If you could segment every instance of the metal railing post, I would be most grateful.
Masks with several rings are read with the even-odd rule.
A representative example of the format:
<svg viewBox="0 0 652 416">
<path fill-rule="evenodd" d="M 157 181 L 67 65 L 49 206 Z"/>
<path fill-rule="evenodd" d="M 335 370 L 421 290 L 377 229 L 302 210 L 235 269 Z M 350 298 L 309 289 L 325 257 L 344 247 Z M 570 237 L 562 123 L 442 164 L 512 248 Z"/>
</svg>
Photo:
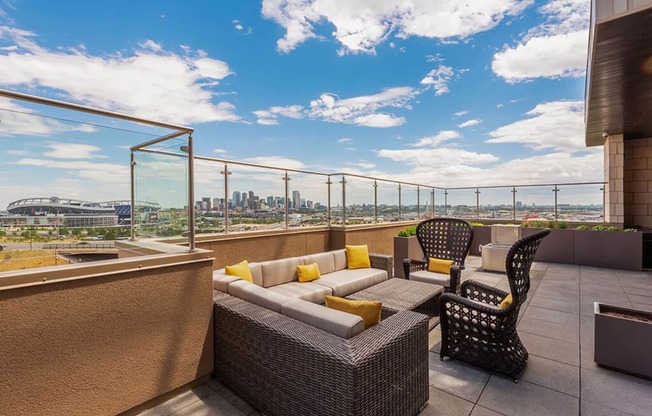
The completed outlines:
<svg viewBox="0 0 652 416">
<path fill-rule="evenodd" d="M 431 191 L 431 218 L 434 218 L 435 216 L 435 191 L 433 188 Z"/>
<path fill-rule="evenodd" d="M 346 226 L 346 192 L 345 187 L 346 183 L 346 179 L 344 175 L 342 175 L 342 178 L 340 183 L 342 184 L 342 224 Z"/>
<path fill-rule="evenodd" d="M 512 187 L 512 191 L 511 191 L 513 196 L 512 199 L 512 212 L 513 210 L 512 220 L 516 220 L 516 195 L 517 191 L 515 187 Z"/>
<path fill-rule="evenodd" d="M 444 193 L 445 197 L 445 210 L 444 212 L 445 216 L 448 216 L 448 190 L 446 189 Z"/>
<path fill-rule="evenodd" d="M 402 209 L 401 192 L 402 186 L 401 188 L 401 183 L 399 183 L 398 188 L 398 217 L 399 221 L 402 220 Z"/>
<path fill-rule="evenodd" d="M 479 219 L 479 215 L 480 199 L 480 193 L 479 188 L 476 188 L 476 192 L 475 190 L 476 196 L 476 219 Z"/>
<path fill-rule="evenodd" d="M 559 189 L 557 185 L 555 185 L 553 190 L 554 194 L 554 218 L 556 222 L 558 219 L 558 195 Z"/>
<path fill-rule="evenodd" d="M 130 159 L 130 175 L 131 187 L 130 191 L 131 205 L 130 211 L 131 231 L 131 240 L 135 241 L 136 237 L 135 211 L 135 170 L 136 164 L 135 155 L 133 150 L 131 150 Z"/>
<path fill-rule="evenodd" d="M 328 178 L 326 183 L 327 185 L 327 200 L 328 198 L 327 205 L 327 222 L 328 226 L 331 226 L 331 186 L 333 183 L 331 180 L 331 176 L 329 175 L 326 177 Z"/>
<path fill-rule="evenodd" d="M 600 189 L 602 192 L 602 221 L 603 223 L 606 222 L 606 205 L 605 207 L 606 201 L 606 197 L 605 186 L 603 185 Z"/>
<path fill-rule="evenodd" d="M 420 219 L 420 188 L 421 187 L 417 186 L 417 218 Z"/>
<path fill-rule="evenodd" d="M 195 218 L 194 195 L 194 151 L 192 134 L 188 134 L 188 197 L 189 217 L 188 221 L 189 235 L 189 251 L 195 251 Z"/>
<path fill-rule="evenodd" d="M 291 179 L 288 175 L 288 171 L 285 171 L 285 174 L 283 178 L 284 182 L 285 196 L 285 202 L 284 206 L 285 210 L 285 229 L 289 229 L 289 182 Z"/>
<path fill-rule="evenodd" d="M 229 219 L 228 194 L 229 196 L 228 187 L 228 176 L 232 173 L 228 169 L 228 164 L 224 162 L 224 170 L 219 173 L 224 175 L 224 223 L 225 235 L 229 230 Z"/>
<path fill-rule="evenodd" d="M 374 191 L 374 223 L 378 223 L 378 185 L 376 180 L 374 180 L 374 185 L 373 183 Z"/>
</svg>

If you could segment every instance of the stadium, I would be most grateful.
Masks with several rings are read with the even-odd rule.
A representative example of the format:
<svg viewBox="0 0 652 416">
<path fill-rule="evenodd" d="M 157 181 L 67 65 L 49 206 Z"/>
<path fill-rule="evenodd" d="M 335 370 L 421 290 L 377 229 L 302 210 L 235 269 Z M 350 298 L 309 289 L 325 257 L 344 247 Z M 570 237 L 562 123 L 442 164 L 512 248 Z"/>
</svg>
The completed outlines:
<svg viewBox="0 0 652 416">
<path fill-rule="evenodd" d="M 115 201 L 95 202 L 55 197 L 36 197 L 22 199 L 11 202 L 7 207 L 7 215 L 0 217 L 1 222 L 3 226 L 53 226 L 73 228 L 109 227 L 129 225 L 131 220 L 131 201 Z M 161 205 L 152 202 L 136 201 L 136 210 L 143 221 L 148 222 L 156 218 Z"/>
</svg>

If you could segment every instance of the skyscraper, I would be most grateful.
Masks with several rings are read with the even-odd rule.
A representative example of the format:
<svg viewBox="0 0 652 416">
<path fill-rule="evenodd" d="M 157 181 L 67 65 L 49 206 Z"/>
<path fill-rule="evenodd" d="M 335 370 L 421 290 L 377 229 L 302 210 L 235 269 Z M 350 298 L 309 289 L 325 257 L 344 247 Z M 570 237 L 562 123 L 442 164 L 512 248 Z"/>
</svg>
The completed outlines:
<svg viewBox="0 0 652 416">
<path fill-rule="evenodd" d="M 211 211 L 212 207 L 211 198 L 209 197 L 202 197 L 202 204 L 203 210 L 207 211 Z"/>
<path fill-rule="evenodd" d="M 298 209 L 301 207 L 301 203 L 300 192 L 296 190 L 292 192 L 292 208 L 297 209 Z"/>
<path fill-rule="evenodd" d="M 241 202 L 241 192 L 239 191 L 234 191 L 233 194 L 232 202 L 232 206 L 230 207 L 234 208 L 240 206 Z"/>
</svg>

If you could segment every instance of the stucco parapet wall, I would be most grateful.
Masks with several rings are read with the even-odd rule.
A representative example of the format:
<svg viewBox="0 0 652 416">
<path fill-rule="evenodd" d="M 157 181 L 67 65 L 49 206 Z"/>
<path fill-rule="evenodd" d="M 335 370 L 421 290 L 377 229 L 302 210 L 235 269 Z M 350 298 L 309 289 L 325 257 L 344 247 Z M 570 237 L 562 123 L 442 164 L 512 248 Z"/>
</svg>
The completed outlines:
<svg viewBox="0 0 652 416">
<path fill-rule="evenodd" d="M 213 251 L 198 249 L 190 253 L 187 248 L 168 244 L 151 242 L 144 243 L 138 242 L 129 242 L 134 248 L 140 245 L 145 251 L 159 253 L 126 258 L 39 268 L 0 273 L 0 291 L 21 287 L 34 286 L 59 282 L 84 279 L 115 274 L 120 274 L 131 271 L 144 270 L 183 264 L 189 264 L 213 260 Z"/>
</svg>

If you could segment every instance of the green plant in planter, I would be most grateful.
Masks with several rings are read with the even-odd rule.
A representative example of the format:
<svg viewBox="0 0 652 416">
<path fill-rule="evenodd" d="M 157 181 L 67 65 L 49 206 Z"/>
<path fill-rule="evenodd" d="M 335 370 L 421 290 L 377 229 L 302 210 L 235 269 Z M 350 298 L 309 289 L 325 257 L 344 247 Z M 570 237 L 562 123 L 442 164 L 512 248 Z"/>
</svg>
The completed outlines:
<svg viewBox="0 0 652 416">
<path fill-rule="evenodd" d="M 565 222 L 559 222 L 557 225 L 559 229 L 566 229 L 568 228 L 568 224 Z"/>
<path fill-rule="evenodd" d="M 470 224 L 473 226 L 484 226 L 484 224 L 479 222 L 471 222 Z"/>
<path fill-rule="evenodd" d="M 575 228 L 577 230 L 587 230 L 590 228 L 586 225 L 580 225 Z"/>
<path fill-rule="evenodd" d="M 401 237 L 411 237 L 416 235 L 416 224 L 415 226 L 411 226 L 406 228 L 399 231 L 398 236 Z"/>
<path fill-rule="evenodd" d="M 624 231 L 622 232 L 638 232 L 638 230 L 634 228 L 627 228 L 622 230 Z"/>
</svg>

